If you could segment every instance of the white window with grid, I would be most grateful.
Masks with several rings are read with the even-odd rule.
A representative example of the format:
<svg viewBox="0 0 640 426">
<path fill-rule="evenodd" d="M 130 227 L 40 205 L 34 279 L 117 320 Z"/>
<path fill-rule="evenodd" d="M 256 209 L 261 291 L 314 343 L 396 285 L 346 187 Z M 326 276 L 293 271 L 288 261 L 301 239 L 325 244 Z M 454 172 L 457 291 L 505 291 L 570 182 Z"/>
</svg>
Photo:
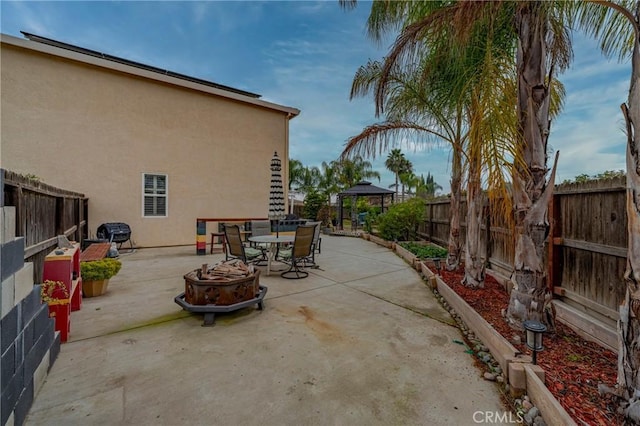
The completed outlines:
<svg viewBox="0 0 640 426">
<path fill-rule="evenodd" d="M 143 173 L 143 204 L 142 208 L 143 212 L 143 217 L 167 217 L 168 213 L 168 176 L 164 174 Z"/>
</svg>

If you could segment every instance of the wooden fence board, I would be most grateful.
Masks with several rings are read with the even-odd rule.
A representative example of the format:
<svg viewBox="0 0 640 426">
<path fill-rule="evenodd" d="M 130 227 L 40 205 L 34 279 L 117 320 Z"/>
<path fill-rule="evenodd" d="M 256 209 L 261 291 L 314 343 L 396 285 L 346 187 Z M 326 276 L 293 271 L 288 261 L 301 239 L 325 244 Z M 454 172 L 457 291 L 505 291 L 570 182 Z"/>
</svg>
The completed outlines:
<svg viewBox="0 0 640 426">
<path fill-rule="evenodd" d="M 583 306 L 587 312 L 592 311 L 600 316 L 604 312 L 616 312 L 624 296 L 625 284 L 623 278 L 626 267 L 627 245 L 626 186 L 624 177 L 609 180 L 556 186 L 549 212 L 549 219 L 552 233 L 548 245 L 548 280 L 551 288 L 561 287 L 567 290 L 563 297 Z M 483 231 L 483 242 L 486 246 L 489 266 L 508 276 L 512 268 L 515 251 L 514 239 L 507 222 L 498 218 L 493 218 L 488 231 Z M 449 201 L 428 202 L 428 213 L 420 232 L 422 236 L 446 247 L 449 233 Z M 465 225 L 461 223 L 461 242 L 464 249 Z M 463 199 L 462 206 L 463 211 L 462 222 L 466 213 L 466 203 Z"/>
<path fill-rule="evenodd" d="M 42 281 L 44 258 L 57 244 L 57 236 L 63 234 L 75 241 L 81 241 L 87 234 L 86 228 L 87 224 L 84 213 L 87 200 L 82 194 L 57 188 L 25 177 L 12 172 L 0 169 L 2 175 L 4 202 L 4 206 L 14 206 L 16 210 L 16 236 L 25 237 L 25 261 L 34 263 L 34 282 L 38 283 Z"/>
</svg>

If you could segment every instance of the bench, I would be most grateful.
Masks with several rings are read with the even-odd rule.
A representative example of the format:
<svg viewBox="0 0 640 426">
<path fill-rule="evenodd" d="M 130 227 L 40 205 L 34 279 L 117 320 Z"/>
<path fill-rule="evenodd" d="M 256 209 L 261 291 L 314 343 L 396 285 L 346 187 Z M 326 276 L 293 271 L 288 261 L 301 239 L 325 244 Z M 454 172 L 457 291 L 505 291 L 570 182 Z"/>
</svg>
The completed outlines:
<svg viewBox="0 0 640 426">
<path fill-rule="evenodd" d="M 85 262 L 91 261 L 100 260 L 106 257 L 110 249 L 111 245 L 110 243 L 93 243 L 81 252 L 80 261 Z"/>
</svg>

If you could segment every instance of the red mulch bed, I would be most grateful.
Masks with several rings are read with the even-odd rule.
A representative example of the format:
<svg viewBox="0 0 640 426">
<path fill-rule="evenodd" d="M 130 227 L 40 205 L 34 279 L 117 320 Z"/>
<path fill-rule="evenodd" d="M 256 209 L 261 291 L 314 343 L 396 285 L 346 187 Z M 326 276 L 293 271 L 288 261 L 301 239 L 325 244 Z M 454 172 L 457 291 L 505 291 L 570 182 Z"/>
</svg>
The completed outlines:
<svg viewBox="0 0 640 426">
<path fill-rule="evenodd" d="M 592 342 L 586 341 L 566 326 L 558 323 L 556 334 L 545 334 L 543 341 L 545 349 L 537 357 L 538 363 L 545 371 L 546 386 L 569 414 L 578 424 L 593 425 L 611 425 L 622 424 L 622 417 L 616 415 L 617 404 L 609 395 L 601 396 L 598 391 L 598 384 L 602 383 L 611 387 L 615 386 L 617 375 L 617 354 Z M 471 289 L 460 284 L 464 274 L 461 270 L 452 272 L 440 271 L 441 278 L 504 337 L 511 342 L 513 336 L 520 333 L 510 328 L 500 312 L 508 307 L 509 297 L 503 286 L 487 274 L 484 289 Z M 524 353 L 530 353 L 524 342 L 524 335 L 520 332 L 522 343 L 514 346 Z"/>
</svg>

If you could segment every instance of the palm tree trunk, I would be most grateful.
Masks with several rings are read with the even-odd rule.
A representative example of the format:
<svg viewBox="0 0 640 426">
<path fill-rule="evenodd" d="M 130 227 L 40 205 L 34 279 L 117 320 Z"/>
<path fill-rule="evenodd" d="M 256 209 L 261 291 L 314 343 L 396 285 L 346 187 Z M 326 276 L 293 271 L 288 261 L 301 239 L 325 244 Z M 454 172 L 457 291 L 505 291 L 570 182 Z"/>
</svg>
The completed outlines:
<svg viewBox="0 0 640 426">
<path fill-rule="evenodd" d="M 465 275 L 463 282 L 464 286 L 475 288 L 484 287 L 485 265 L 480 248 L 481 244 L 481 230 L 483 203 L 482 195 L 479 158 L 471 158 L 469 168 L 469 181 L 467 189 L 467 229 L 465 247 Z"/>
<path fill-rule="evenodd" d="M 547 206 L 553 190 L 553 172 L 548 185 L 546 180 L 547 166 L 547 157 L 546 152 L 549 127 L 549 89 L 546 83 L 547 35 L 547 22 L 543 9 L 545 4 L 531 1 L 522 4 L 517 13 L 516 20 L 518 35 L 517 69 L 518 75 L 518 110 L 523 141 L 523 156 L 527 169 L 518 171 L 514 179 L 515 235 L 516 243 L 514 265 L 514 272 L 512 276 L 513 287 L 507 312 L 507 319 L 511 326 L 521 330 L 523 321 L 530 319 L 538 320 L 545 323 L 550 330 L 553 324 L 545 318 L 544 311 L 548 293 L 546 272 L 544 244 L 549 231 L 549 224 L 547 220 Z"/>
<path fill-rule="evenodd" d="M 461 182 L 462 178 L 461 153 L 454 147 L 453 151 L 452 162 L 451 196 L 450 203 L 450 228 L 448 242 L 448 253 L 446 265 L 446 270 L 451 271 L 456 270 L 460 264 L 461 251 L 460 234 L 461 196 Z"/>
<path fill-rule="evenodd" d="M 638 343 L 640 339 L 640 138 L 638 134 L 640 130 L 640 35 L 637 31 L 640 20 L 640 2 L 636 3 L 635 18 L 636 35 L 632 59 L 632 70 L 628 104 L 628 109 L 623 103 L 622 107 L 626 121 L 628 142 L 627 149 L 627 202 L 626 207 L 628 218 L 628 245 L 627 266 L 624 277 L 626 284 L 625 298 L 620 308 L 620 318 L 618 326 L 619 337 L 618 366 L 618 377 L 617 381 L 619 394 L 630 403 L 626 411 L 626 416 L 636 424 L 640 423 L 640 401 L 638 397 L 640 393 L 640 347 Z"/>
<path fill-rule="evenodd" d="M 395 197 L 393 203 L 394 204 L 396 204 L 398 201 L 398 173 L 396 170 L 395 175 Z"/>
</svg>

